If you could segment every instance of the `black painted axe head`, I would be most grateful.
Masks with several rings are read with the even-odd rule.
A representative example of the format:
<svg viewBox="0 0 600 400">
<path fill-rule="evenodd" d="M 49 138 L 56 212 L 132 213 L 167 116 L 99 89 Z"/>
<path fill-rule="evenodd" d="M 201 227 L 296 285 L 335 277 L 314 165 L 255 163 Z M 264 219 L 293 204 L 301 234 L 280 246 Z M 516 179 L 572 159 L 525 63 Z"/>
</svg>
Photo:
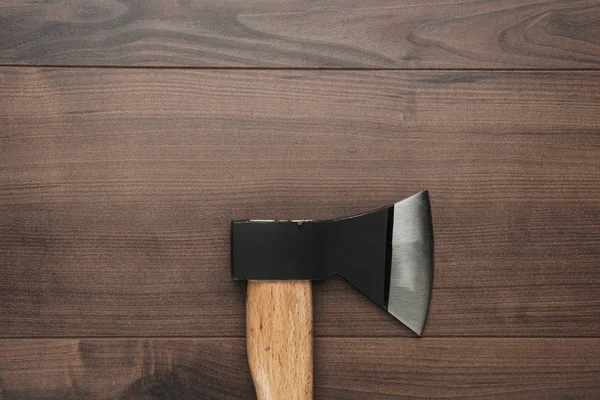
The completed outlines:
<svg viewBox="0 0 600 400">
<path fill-rule="evenodd" d="M 421 336 L 427 318 L 433 279 L 433 236 L 431 210 L 428 192 L 423 191 L 383 209 L 347 218 L 323 221 L 233 221 L 231 237 L 232 253 L 232 274 L 234 279 L 257 280 L 323 280 L 336 272 L 416 333 Z"/>
</svg>

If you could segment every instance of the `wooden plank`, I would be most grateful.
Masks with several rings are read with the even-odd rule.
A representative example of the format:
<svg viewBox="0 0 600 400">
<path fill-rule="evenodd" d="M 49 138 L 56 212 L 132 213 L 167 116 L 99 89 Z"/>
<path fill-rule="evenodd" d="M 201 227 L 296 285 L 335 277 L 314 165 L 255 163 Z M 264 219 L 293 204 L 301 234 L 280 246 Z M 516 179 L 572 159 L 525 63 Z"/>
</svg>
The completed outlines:
<svg viewBox="0 0 600 400">
<path fill-rule="evenodd" d="M 133 339 L 95 340 L 24 340 L 0 340 L 0 387 L 3 399 L 9 400 L 24 399 L 144 399 L 148 398 L 165 399 L 229 399 L 252 398 L 253 388 L 245 356 L 245 345 L 243 339 L 225 340 L 216 339 L 202 340 L 137 340 Z"/>
<path fill-rule="evenodd" d="M 434 292 L 426 336 L 597 336 L 600 332 L 600 212 L 600 72 L 421 72 L 175 70 L 2 68 L 0 75 L 0 336 L 142 335 L 147 336 L 244 336 L 245 283 L 230 280 L 229 225 L 231 219 L 260 218 L 291 219 L 340 217 L 380 207 L 424 188 L 431 190 L 436 242 Z M 316 336 L 403 336 L 411 333 L 339 278 L 314 284 Z"/>
<path fill-rule="evenodd" d="M 596 0 L 568 0 L 559 2 L 548 0 L 502 0 L 498 1 L 446 0 L 441 2 L 380 0 L 355 1 L 349 0 L 333 0 L 318 4 L 308 0 L 253 2 L 241 0 L 214 2 L 210 0 L 178 2 L 163 0 L 148 2 L 129 1 L 73 2 L 60 1 L 36 2 L 14 0 L 0 5 L 0 64 L 151 66 L 251 67 L 454 68 L 598 68 L 600 64 L 600 6 Z"/>
<path fill-rule="evenodd" d="M 600 339 L 499 339 L 471 338 L 453 339 L 363 338 L 359 339 L 321 338 L 315 342 L 315 399 L 440 399 L 444 398 L 463 399 L 597 399 L 600 392 Z M 3 399 L 125 399 L 153 398 L 220 399 L 255 399 L 246 359 L 244 339 L 215 339 L 154 340 L 132 339 L 8 339 L 0 340 L 0 387 Z"/>
<path fill-rule="evenodd" d="M 449 398 L 488 399 L 596 399 L 600 393 L 600 347 L 597 339 L 506 339 L 472 338 L 450 339 L 424 339 L 418 340 L 394 338 L 379 339 L 361 338 L 357 339 L 323 339 L 317 341 L 316 380 L 318 398 L 357 400 L 366 399 L 445 399 Z"/>
</svg>

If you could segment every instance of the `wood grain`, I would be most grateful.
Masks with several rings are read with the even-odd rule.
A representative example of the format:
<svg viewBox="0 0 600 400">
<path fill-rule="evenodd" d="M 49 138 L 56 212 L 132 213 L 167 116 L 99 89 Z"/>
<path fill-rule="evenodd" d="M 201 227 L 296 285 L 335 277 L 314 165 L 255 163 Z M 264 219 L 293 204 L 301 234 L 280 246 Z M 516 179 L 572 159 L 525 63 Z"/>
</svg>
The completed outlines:
<svg viewBox="0 0 600 400">
<path fill-rule="evenodd" d="M 258 400 L 313 400 L 313 337 L 312 282 L 308 280 L 302 281 L 248 281 L 247 286 L 246 323 L 246 335 L 248 362 Z"/>
<path fill-rule="evenodd" d="M 227 399 L 252 398 L 253 390 L 247 363 L 243 339 L 229 340 L 214 339 L 210 340 L 137 340 L 133 339 L 111 340 L 47 340 L 23 339 L 0 341 L 0 391 L 3 400 L 32 399 L 59 399 L 63 400 L 84 399 Z"/>
<path fill-rule="evenodd" d="M 550 72 L 254 71 L 1 68 L 0 79 L 0 336 L 186 335 L 243 337 L 244 329 L 245 283 L 231 281 L 229 258 L 229 226 L 231 219 L 292 219 L 340 217 L 384 206 L 422 189 L 430 189 L 436 242 L 434 292 L 425 336 L 597 336 L 600 332 L 600 162 L 600 72 Z M 411 333 L 339 278 L 314 285 L 316 336 L 403 336 Z"/>
<path fill-rule="evenodd" d="M 345 339 L 322 338 L 316 340 L 315 358 L 316 364 L 315 398 L 335 400 L 446 399 L 542 399 L 546 400 L 583 399 L 596 400 L 600 392 L 600 339 L 501 339 L 480 338 L 443 339 L 377 338 Z M 105 399 L 255 399 L 246 359 L 243 339 L 180 339 L 158 340 L 124 339 L 5 339 L 0 341 L 0 388 L 3 400 L 84 399 L 96 400 Z"/>
<path fill-rule="evenodd" d="M 66 65 L 246 67 L 459 68 L 598 68 L 600 64 L 600 6 L 596 0 L 502 0 L 498 1 L 448 0 L 444 2 L 379 0 L 356 1 L 348 0 L 331 0 L 325 3 L 306 0 L 257 2 L 238 0 L 224 2 L 159 0 L 150 2 L 109 0 L 90 2 L 58 0 L 43 2 L 13 0 L 0 5 L 0 64 Z"/>
</svg>

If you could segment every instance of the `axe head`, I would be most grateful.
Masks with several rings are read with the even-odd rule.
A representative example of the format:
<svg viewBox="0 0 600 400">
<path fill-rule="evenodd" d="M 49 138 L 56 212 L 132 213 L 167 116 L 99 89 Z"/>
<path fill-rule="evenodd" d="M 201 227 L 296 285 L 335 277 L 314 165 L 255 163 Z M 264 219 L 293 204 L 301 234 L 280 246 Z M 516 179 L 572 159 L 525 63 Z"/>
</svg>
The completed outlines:
<svg viewBox="0 0 600 400">
<path fill-rule="evenodd" d="M 232 274 L 234 279 L 259 280 L 322 280 L 335 273 L 341 276 L 420 336 L 425 326 L 430 300 L 433 278 L 433 236 L 431 210 L 428 192 L 423 191 L 392 205 L 372 212 L 341 219 L 322 221 L 275 221 L 253 220 L 232 222 Z"/>
</svg>

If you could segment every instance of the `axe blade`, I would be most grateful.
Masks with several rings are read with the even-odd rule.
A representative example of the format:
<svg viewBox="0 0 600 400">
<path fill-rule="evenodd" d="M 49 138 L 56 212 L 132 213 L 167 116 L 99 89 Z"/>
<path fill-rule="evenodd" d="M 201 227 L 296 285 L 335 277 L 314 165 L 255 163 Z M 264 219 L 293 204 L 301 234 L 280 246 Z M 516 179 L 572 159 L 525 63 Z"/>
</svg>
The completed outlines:
<svg viewBox="0 0 600 400">
<path fill-rule="evenodd" d="M 337 273 L 418 335 L 422 334 L 428 313 L 433 279 L 433 235 L 431 210 L 428 192 L 423 191 L 390 206 L 371 212 L 343 219 L 323 221 L 255 221 L 232 221 L 232 275 L 234 279 L 265 280 L 323 280 L 333 273 Z"/>
<path fill-rule="evenodd" d="M 387 310 L 395 317 L 421 337 L 426 322 L 431 296 L 433 277 L 433 262 L 434 254 L 431 210 L 428 192 L 423 191 L 393 205 L 394 212 L 392 232 L 392 247 L 389 296 Z"/>
</svg>

